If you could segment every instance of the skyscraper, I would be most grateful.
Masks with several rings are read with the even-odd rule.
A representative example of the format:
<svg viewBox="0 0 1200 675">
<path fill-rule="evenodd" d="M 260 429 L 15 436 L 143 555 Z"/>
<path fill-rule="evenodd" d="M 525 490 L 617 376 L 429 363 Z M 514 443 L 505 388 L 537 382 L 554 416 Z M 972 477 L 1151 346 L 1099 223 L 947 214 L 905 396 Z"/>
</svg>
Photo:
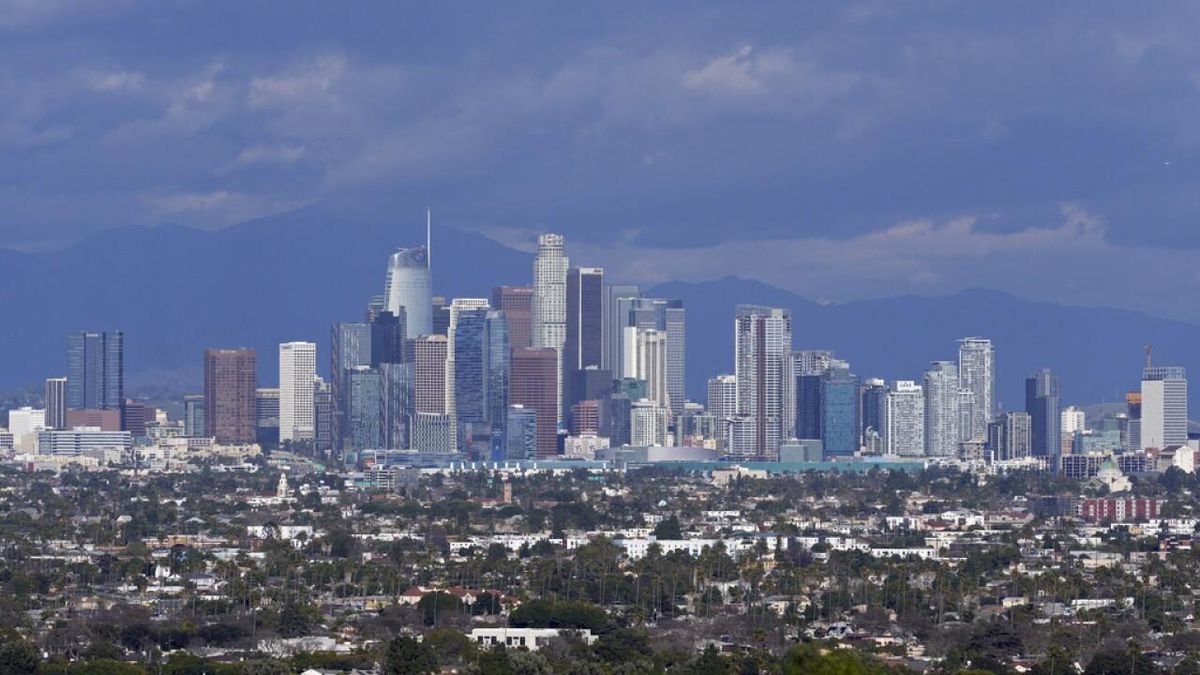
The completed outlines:
<svg viewBox="0 0 1200 675">
<path fill-rule="evenodd" d="M 735 327 L 735 374 L 737 381 L 737 413 L 752 426 L 753 443 L 749 446 L 742 446 L 743 453 L 747 448 L 752 452 L 751 456 L 771 460 L 778 458 L 778 445 L 782 432 L 783 410 L 787 397 L 784 390 L 785 360 L 791 358 L 792 342 L 790 310 L 749 305 L 739 305 L 736 310 Z"/>
<path fill-rule="evenodd" d="M 602 308 L 605 322 L 602 367 L 618 375 L 622 372 L 622 330 L 629 325 L 629 316 L 632 302 L 641 296 L 637 285 L 620 285 L 606 284 L 602 300 Z"/>
<path fill-rule="evenodd" d="M 445 370 L 447 379 L 445 390 L 447 396 L 445 414 L 457 417 L 456 404 L 456 397 L 459 392 L 454 381 L 457 376 L 456 362 L 457 332 L 459 321 L 464 314 L 470 313 L 471 318 L 468 330 L 471 334 L 468 342 L 471 353 L 468 358 L 474 356 L 473 363 L 477 380 L 482 384 L 483 356 L 483 324 L 489 304 L 487 300 L 482 298 L 454 298 L 450 305 L 449 323 L 446 334 L 447 361 Z M 482 412 L 482 388 L 477 396 L 468 392 L 463 393 L 472 398 L 472 404 L 476 405 L 476 412 Z M 478 415 L 473 421 L 482 421 L 482 416 Z"/>
<path fill-rule="evenodd" d="M 883 425 L 883 445 L 885 454 L 904 456 L 922 456 L 925 452 L 925 401 L 922 388 L 915 381 L 894 381 L 886 397 Z"/>
<path fill-rule="evenodd" d="M 406 337 L 410 339 L 433 333 L 432 304 L 432 282 L 428 247 L 400 248 L 390 256 L 387 273 L 384 308 L 397 316 L 404 315 L 406 320 Z"/>
<path fill-rule="evenodd" d="M 360 451 L 368 449 L 381 449 L 384 445 L 384 407 L 382 391 L 382 384 L 379 371 L 366 366 L 358 366 L 347 371 L 347 417 L 345 451 Z"/>
<path fill-rule="evenodd" d="M 989 339 L 973 337 L 959 339 L 958 367 L 959 389 L 971 391 L 974 396 L 969 428 L 965 430 L 967 439 L 974 440 L 986 439 L 987 433 L 987 424 L 995 415 L 995 370 L 993 345 Z"/>
<path fill-rule="evenodd" d="M 821 418 L 822 407 L 821 398 L 823 371 L 819 373 L 807 373 L 796 376 L 795 393 L 795 437 L 801 439 L 822 439 Z"/>
<path fill-rule="evenodd" d="M 878 451 L 882 450 L 883 425 L 888 389 L 883 379 L 872 378 L 864 381 L 860 391 L 860 423 L 863 445 L 869 447 L 876 438 L 880 444 Z"/>
<path fill-rule="evenodd" d="M 853 455 L 858 449 L 861 432 L 859 426 L 859 381 L 857 377 L 844 368 L 833 368 L 826 371 L 821 380 L 821 425 L 824 453 L 824 457 L 845 456 Z"/>
<path fill-rule="evenodd" d="M 280 390 L 276 388 L 257 388 L 255 392 L 255 441 L 261 445 L 277 445 L 280 439 Z"/>
<path fill-rule="evenodd" d="M 533 296 L 531 305 L 533 340 L 534 347 L 544 349 L 554 349 L 558 355 L 555 383 L 556 396 L 556 426 L 562 418 L 562 383 L 563 363 L 562 359 L 566 333 L 566 283 L 569 261 L 563 249 L 563 236 L 555 234 L 539 235 L 537 252 L 533 266 Z"/>
<path fill-rule="evenodd" d="M 1028 412 L 1012 411 L 1001 415 L 989 425 L 987 447 L 997 460 L 1008 460 L 1021 459 L 1030 456 L 1031 430 L 1031 418 Z"/>
<path fill-rule="evenodd" d="M 381 363 L 404 363 L 404 355 L 407 336 L 406 319 L 403 313 L 399 315 L 385 310 L 374 315 L 369 322 L 370 330 L 370 365 L 377 368 Z"/>
<path fill-rule="evenodd" d="M 414 412 L 414 377 L 415 367 L 413 363 L 381 363 L 378 368 L 381 388 L 380 392 L 382 412 L 382 431 L 383 447 L 390 449 L 406 449 L 410 447 L 412 420 Z"/>
<path fill-rule="evenodd" d="M 448 360 L 448 367 L 453 366 L 453 411 L 459 424 L 484 424 L 487 420 L 487 406 L 490 381 L 488 372 L 487 317 L 490 310 L 485 307 L 472 307 L 465 305 L 452 306 L 454 315 L 452 320 L 453 348 L 452 360 Z"/>
<path fill-rule="evenodd" d="M 1025 411 L 1030 415 L 1030 456 L 1046 458 L 1053 466 L 1057 466 L 1057 460 L 1061 451 L 1060 426 L 1061 421 L 1060 410 L 1061 387 L 1059 378 L 1050 370 L 1043 368 L 1033 373 L 1026 381 Z"/>
<path fill-rule="evenodd" d="M 312 440 L 315 432 L 314 384 L 316 375 L 316 344 L 311 342 L 289 342 L 279 344 L 279 417 L 280 441 L 291 441 Z"/>
<path fill-rule="evenodd" d="M 953 362 L 943 361 L 935 361 L 925 370 L 923 388 L 924 395 L 925 455 L 932 457 L 956 457 L 959 441 L 959 392 L 957 367 Z"/>
<path fill-rule="evenodd" d="M 514 404 L 509 407 L 506 420 L 506 436 L 503 459 L 512 460 L 536 459 L 539 455 L 538 448 L 538 428 L 536 411 L 521 404 Z"/>
<path fill-rule="evenodd" d="M 66 396 L 67 378 L 48 378 L 45 382 L 45 393 L 46 429 L 66 429 L 67 413 Z"/>
<path fill-rule="evenodd" d="M 708 380 L 707 387 L 707 410 L 716 420 L 716 435 L 719 447 L 723 449 L 727 437 L 728 429 L 727 422 L 737 414 L 737 385 L 735 375 L 722 374 Z"/>
<path fill-rule="evenodd" d="M 256 354 L 254 349 L 207 349 L 204 353 L 204 384 L 205 431 L 207 435 L 215 438 L 217 443 L 228 444 L 243 444 L 254 443 L 257 437 L 256 380 Z"/>
<path fill-rule="evenodd" d="M 487 312 L 485 321 L 486 325 L 485 342 L 487 353 L 486 369 L 487 377 L 486 418 L 491 427 L 493 442 L 493 452 L 502 451 L 506 440 L 505 428 L 508 416 L 511 360 L 512 348 L 509 331 L 510 324 L 504 311 L 492 310 Z"/>
<path fill-rule="evenodd" d="M 491 306 L 496 310 L 503 311 L 506 319 L 510 343 L 513 349 L 520 349 L 532 346 L 532 306 L 533 288 L 529 286 L 501 286 L 493 289 Z"/>
<path fill-rule="evenodd" d="M 1174 366 L 1148 366 L 1143 371 L 1141 386 L 1141 421 L 1140 438 L 1143 451 L 1153 448 L 1162 449 L 1175 445 L 1183 445 L 1187 443 L 1188 388 L 1185 368 Z"/>
<path fill-rule="evenodd" d="M 542 458 L 554 456 L 557 451 L 557 427 L 556 410 L 559 403 L 557 394 L 556 371 L 558 360 L 558 351 L 552 348 L 529 348 L 512 351 L 509 399 L 510 405 L 520 405 L 533 411 L 536 415 L 537 457 Z"/>
<path fill-rule="evenodd" d="M 570 268 L 566 280 L 566 319 L 563 358 L 565 371 L 582 370 L 589 367 L 600 368 L 603 361 L 603 343 L 604 321 L 603 313 L 604 273 L 602 268 Z"/>
<path fill-rule="evenodd" d="M 646 383 L 647 397 L 663 409 L 670 410 L 670 399 L 668 387 L 667 350 L 667 337 L 666 332 L 652 329 L 639 329 L 637 334 L 638 356 L 638 378 Z"/>
<path fill-rule="evenodd" d="M 447 414 L 446 405 L 446 391 L 447 337 L 440 335 L 426 335 L 413 341 L 414 361 L 414 414 L 422 413 L 442 415 Z"/>
<path fill-rule="evenodd" d="M 331 377 L 330 386 L 333 403 L 332 431 L 335 448 L 341 449 L 344 445 L 348 406 L 347 371 L 362 366 L 369 366 L 373 363 L 372 352 L 372 336 L 371 325 L 366 323 L 338 322 L 331 327 L 330 351 L 331 366 L 330 371 Z"/>
<path fill-rule="evenodd" d="M 67 336 L 67 375 L 66 406 L 68 410 L 120 410 L 124 402 L 124 344 L 122 331 L 82 332 L 72 333 Z"/>
</svg>

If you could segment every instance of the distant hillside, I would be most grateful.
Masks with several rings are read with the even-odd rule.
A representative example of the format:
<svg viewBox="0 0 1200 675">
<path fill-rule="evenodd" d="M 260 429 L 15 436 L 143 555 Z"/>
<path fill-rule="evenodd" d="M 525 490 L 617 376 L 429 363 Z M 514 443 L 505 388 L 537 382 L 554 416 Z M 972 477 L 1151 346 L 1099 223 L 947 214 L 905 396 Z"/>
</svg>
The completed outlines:
<svg viewBox="0 0 1200 675">
<path fill-rule="evenodd" d="M 129 228 L 111 231 L 63 251 L 35 254 L 0 251 L 0 287 L 9 289 L 5 302 L 6 330 L 0 332 L 0 387 L 16 388 L 65 371 L 64 335 L 72 330 L 122 328 L 127 334 L 127 370 L 131 383 L 160 384 L 174 389 L 199 387 L 202 349 L 212 346 L 250 346 L 259 349 L 262 382 L 275 383 L 277 343 L 289 340 L 314 340 L 320 345 L 319 370 L 327 370 L 329 325 L 336 320 L 359 320 L 371 295 L 382 293 L 388 254 L 396 247 L 424 242 L 424 224 L 351 223 L 315 210 L 305 210 L 212 232 L 177 227 Z M 978 290 L 941 298 L 905 297 L 825 306 L 759 282 L 728 278 L 702 283 L 667 283 L 650 290 L 651 294 L 682 298 L 688 308 L 688 392 L 702 401 L 707 377 L 732 370 L 732 319 L 734 305 L 745 302 L 789 307 L 794 311 L 796 348 L 830 348 L 851 362 L 858 375 L 917 380 L 928 361 L 956 357 L 955 339 L 969 335 L 988 336 L 996 342 L 1000 403 L 1008 409 L 1023 407 L 1022 378 L 1036 367 L 1052 367 L 1062 375 L 1066 400 L 1092 403 L 1117 400 L 1137 382 L 1144 344 L 1153 343 L 1160 362 L 1181 364 L 1200 374 L 1200 360 L 1192 347 L 1198 327 L 1126 311 L 1080 308 L 1025 301 L 1001 293 Z M 473 233 L 440 228 L 434 232 L 434 282 L 437 295 L 489 297 L 493 285 L 530 282 L 530 256 Z"/>
</svg>

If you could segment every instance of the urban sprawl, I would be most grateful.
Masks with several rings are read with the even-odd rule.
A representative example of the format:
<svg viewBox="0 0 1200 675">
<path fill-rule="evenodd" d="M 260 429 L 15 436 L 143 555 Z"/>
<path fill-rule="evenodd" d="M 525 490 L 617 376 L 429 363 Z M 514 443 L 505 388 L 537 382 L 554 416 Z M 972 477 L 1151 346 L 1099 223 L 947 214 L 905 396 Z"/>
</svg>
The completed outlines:
<svg viewBox="0 0 1200 675">
<path fill-rule="evenodd" d="M 7 429 L 0 429 L 0 674 L 565 673 L 1200 673 L 1200 550 L 1193 545 L 1200 519 L 1195 461 L 1200 436 L 1189 434 L 1187 377 L 1182 367 L 1157 365 L 1147 346 L 1143 374 L 1119 406 L 1066 406 L 1053 370 L 1027 374 L 1023 409 L 1000 412 L 996 392 L 995 345 L 984 336 L 958 339 L 956 361 L 934 361 L 913 381 L 861 377 L 831 350 L 796 349 L 789 309 L 743 304 L 729 318 L 733 373 L 711 373 L 705 403 L 686 398 L 686 362 L 687 309 L 678 299 L 646 297 L 637 286 L 608 283 L 601 268 L 570 265 L 561 235 L 540 235 L 529 286 L 496 286 L 486 298 L 434 297 L 430 245 L 399 249 L 387 260 L 384 294 L 367 299 L 364 320 L 331 325 L 328 371 L 319 373 L 315 340 L 279 344 L 277 388 L 259 387 L 259 355 L 251 348 L 211 348 L 203 352 L 203 391 L 167 401 L 126 395 L 124 333 L 83 331 L 66 336 L 65 377 L 49 377 L 42 395 L 7 400 Z"/>
</svg>

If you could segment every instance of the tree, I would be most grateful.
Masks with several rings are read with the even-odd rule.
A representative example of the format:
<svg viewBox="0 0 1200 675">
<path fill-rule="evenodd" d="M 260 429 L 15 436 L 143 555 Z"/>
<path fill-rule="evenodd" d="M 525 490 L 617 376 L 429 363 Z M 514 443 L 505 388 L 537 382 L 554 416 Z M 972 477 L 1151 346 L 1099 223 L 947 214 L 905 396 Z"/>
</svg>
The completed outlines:
<svg viewBox="0 0 1200 675">
<path fill-rule="evenodd" d="M 818 647 L 812 644 L 805 644 L 794 648 L 786 655 L 783 665 L 783 675 L 882 675 L 886 672 L 883 667 L 875 663 L 866 661 L 857 654 L 843 650 L 824 652 Z"/>
<path fill-rule="evenodd" d="M 35 647 L 31 643 L 14 634 L 4 637 L 0 645 L 0 672 L 15 675 L 33 675 L 38 671 L 40 657 Z"/>
<path fill-rule="evenodd" d="M 657 540 L 677 540 L 683 538 L 680 523 L 677 516 L 673 515 L 669 517 L 659 521 L 654 528 L 653 534 Z"/>
<path fill-rule="evenodd" d="M 1160 671 L 1150 658 L 1143 654 L 1134 644 L 1126 648 L 1112 647 L 1100 650 L 1095 654 L 1085 670 L 1083 675 L 1157 675 Z"/>
<path fill-rule="evenodd" d="M 383 669 L 384 675 L 424 675 L 435 672 L 437 668 L 431 649 L 426 645 L 411 637 L 405 636 L 399 636 L 389 642 L 384 658 Z"/>
<path fill-rule="evenodd" d="M 424 594 L 418 602 L 417 609 L 422 613 L 424 624 L 428 626 L 434 626 L 440 616 L 460 614 L 465 610 L 464 603 L 455 596 L 442 591 L 436 591 Z"/>
<path fill-rule="evenodd" d="M 644 631 L 628 628 L 617 628 L 600 637 L 594 646 L 594 651 L 599 658 L 608 663 L 619 664 L 636 661 L 650 657 L 652 653 L 647 635 Z"/>
<path fill-rule="evenodd" d="M 283 638 L 292 638 L 304 636 L 309 632 L 310 626 L 309 619 L 303 611 L 297 604 L 288 602 L 279 613 L 278 632 Z"/>
</svg>

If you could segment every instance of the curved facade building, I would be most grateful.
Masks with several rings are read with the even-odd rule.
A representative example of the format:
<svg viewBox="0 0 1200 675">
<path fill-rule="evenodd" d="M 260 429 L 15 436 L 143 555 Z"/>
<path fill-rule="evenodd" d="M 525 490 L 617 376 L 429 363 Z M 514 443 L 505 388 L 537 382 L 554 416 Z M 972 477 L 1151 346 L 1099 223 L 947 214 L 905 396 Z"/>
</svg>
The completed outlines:
<svg viewBox="0 0 1200 675">
<path fill-rule="evenodd" d="M 432 282 L 427 249 L 423 246 L 398 250 L 389 257 L 385 295 L 385 309 L 399 316 L 402 307 L 406 321 L 406 337 L 410 339 L 433 333 L 432 306 Z"/>
</svg>

